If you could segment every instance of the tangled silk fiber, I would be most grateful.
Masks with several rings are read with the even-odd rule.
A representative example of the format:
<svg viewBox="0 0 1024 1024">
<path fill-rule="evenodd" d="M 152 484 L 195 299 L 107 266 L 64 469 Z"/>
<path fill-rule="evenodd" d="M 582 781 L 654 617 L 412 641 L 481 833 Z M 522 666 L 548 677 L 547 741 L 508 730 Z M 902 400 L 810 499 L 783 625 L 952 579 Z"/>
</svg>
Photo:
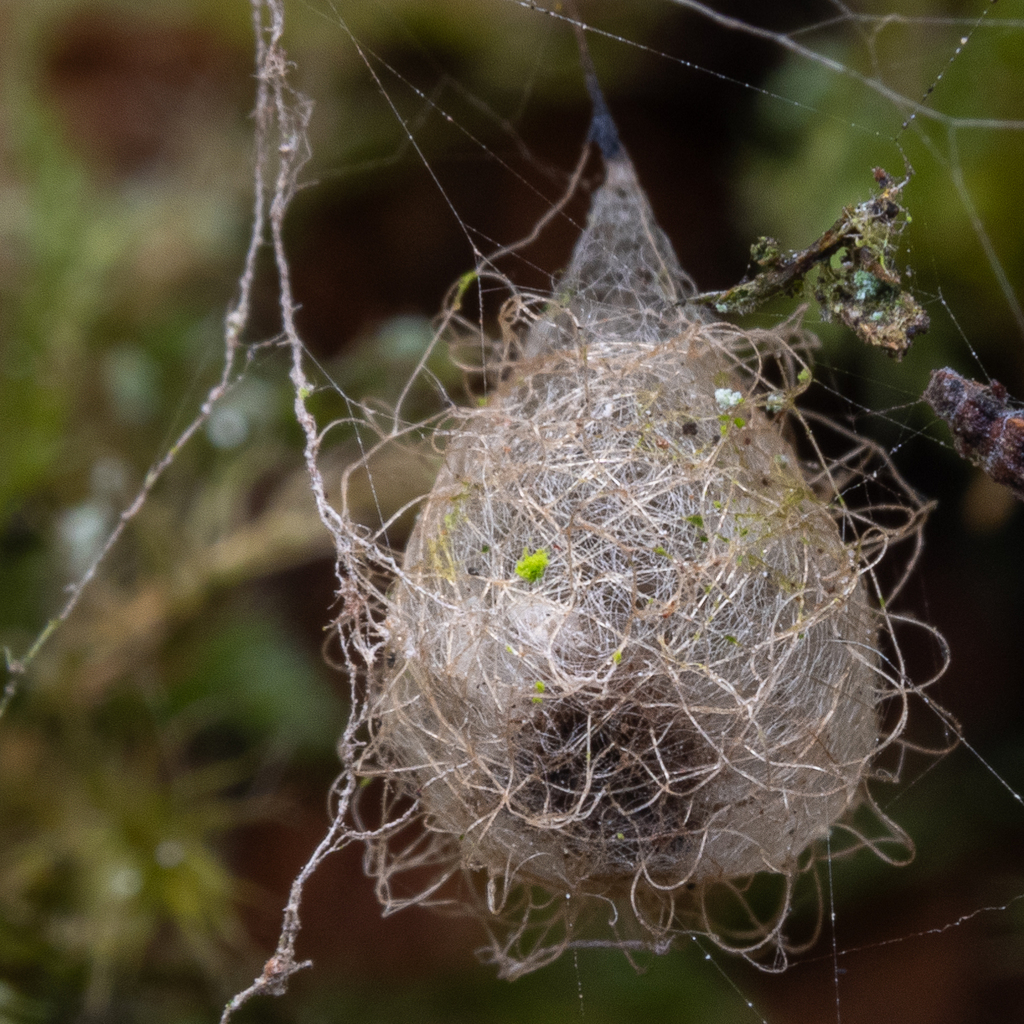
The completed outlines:
<svg viewBox="0 0 1024 1024">
<path fill-rule="evenodd" d="M 683 931 L 707 934 L 722 945 L 780 965 L 791 945 L 783 932 L 794 880 L 814 862 L 813 848 L 856 807 L 873 807 L 866 785 L 882 752 L 898 743 L 910 690 L 873 571 L 894 540 L 918 533 L 924 511 L 876 447 L 832 424 L 814 424 L 795 405 L 810 378 L 807 353 L 814 341 L 792 320 L 771 331 L 742 331 L 687 303 L 695 290 L 658 225 L 625 152 L 614 146 L 569 267 L 548 296 L 511 295 L 502 313 L 504 337 L 488 349 L 486 400 L 454 414 L 434 433 L 444 461 L 391 578 L 383 582 L 366 557 L 348 566 L 376 608 L 363 627 L 366 669 L 365 738 L 349 766 L 367 784 L 352 827 L 368 838 L 366 862 L 386 908 L 433 903 L 478 914 L 491 934 L 490 957 L 508 977 L 536 968 L 579 940 L 657 950 Z M 782 884 L 771 911 L 746 896 L 746 880 L 758 873 L 773 874 Z M 910 841 L 879 813 L 889 843 L 906 851 Z M 824 430 L 835 453 L 826 455 L 817 439 Z"/>
</svg>

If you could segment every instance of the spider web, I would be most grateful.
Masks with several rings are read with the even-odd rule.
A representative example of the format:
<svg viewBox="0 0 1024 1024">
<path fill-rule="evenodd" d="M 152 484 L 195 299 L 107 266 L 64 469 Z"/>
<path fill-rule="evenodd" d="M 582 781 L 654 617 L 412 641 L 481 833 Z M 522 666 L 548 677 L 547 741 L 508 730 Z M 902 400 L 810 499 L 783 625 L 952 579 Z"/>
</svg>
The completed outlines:
<svg viewBox="0 0 1024 1024">
<path fill-rule="evenodd" d="M 931 368 L 951 363 L 970 376 L 1018 381 L 1024 319 L 1016 292 L 1015 207 L 999 212 L 998 196 L 1015 185 L 1024 126 L 1011 69 L 1024 43 L 1024 20 L 1011 4 L 941 15 L 833 3 L 787 10 L 783 27 L 758 21 L 756 13 L 681 3 L 644 6 L 629 25 L 597 7 L 583 11 L 602 82 L 659 217 L 701 287 L 725 287 L 745 272 L 745 244 L 766 233 L 794 248 L 809 244 L 842 210 L 868 195 L 872 166 L 913 173 L 906 196 L 915 220 L 905 239 L 912 286 L 931 314 L 933 329 L 899 367 L 809 314 L 824 340 L 818 360 L 818 401 L 888 446 L 915 487 L 945 499 L 907 603 L 950 635 L 954 663 L 941 694 L 964 724 L 965 741 L 953 755 L 912 764 L 906 785 L 883 805 L 922 824 L 917 864 L 902 871 L 829 862 L 826 878 L 834 917 L 818 950 L 785 976 L 762 985 L 728 962 L 718 968 L 744 1001 L 756 989 L 754 1020 L 867 1019 L 880 1012 L 910 1020 L 953 1019 L 1021 991 L 1020 969 L 1013 967 L 1024 888 L 1020 868 L 998 854 L 1000 844 L 967 840 L 979 831 L 1020 836 L 1020 768 L 1012 759 L 1013 715 L 996 726 L 991 708 L 1016 699 L 1005 688 L 1016 664 L 1012 582 L 977 571 L 1020 520 L 1011 502 L 977 476 L 970 480 L 919 398 Z M 310 132 L 322 182 L 317 190 L 358 188 L 383 173 L 372 200 L 390 202 L 401 189 L 414 188 L 421 224 L 409 223 L 373 270 L 388 275 L 397 302 L 373 309 L 378 343 L 423 347 L 411 377 L 389 382 L 391 401 L 446 401 L 458 391 L 430 328 L 425 284 L 410 269 L 417 260 L 461 258 L 470 268 L 522 238 L 540 239 L 509 257 L 516 282 L 541 287 L 559 267 L 583 219 L 581 198 L 562 203 L 587 117 L 564 12 L 497 0 L 487 6 L 496 37 L 510 43 L 500 69 L 488 61 L 498 45 L 474 24 L 482 66 L 455 75 L 440 40 L 402 11 L 383 29 L 339 4 L 302 10 L 357 55 L 382 130 L 370 156 L 333 151 L 319 136 L 338 127 L 314 122 Z M 318 349 L 327 312 L 307 301 L 303 339 Z M 381 512 L 387 473 L 366 480 L 368 518 Z M 344 403 L 364 398 L 334 369 L 325 383 Z M 957 982 L 928 994 L 937 955 Z M 1000 949 L 996 967 L 982 968 L 976 952 L 983 943 Z M 754 321 L 771 325 L 788 312 L 783 308 L 759 312 Z M 963 581 L 960 601 L 950 601 L 955 577 Z M 936 877 L 958 880 L 934 895 Z M 939 718 L 938 733 L 949 736 L 953 726 Z M 494 316 L 483 299 L 476 315 Z"/>
<path fill-rule="evenodd" d="M 928 6 L 815 3 L 725 5 L 645 0 L 634 5 L 589 4 L 581 11 L 601 82 L 656 214 L 700 288 L 727 288 L 747 272 L 749 244 L 771 234 L 788 250 L 806 246 L 874 186 L 873 167 L 908 177 L 904 198 L 913 216 L 899 254 L 933 327 L 898 366 L 810 308 L 805 320 L 821 337 L 809 407 L 884 445 L 911 486 L 938 503 L 923 556 L 896 610 L 935 624 L 950 640 L 953 664 L 933 696 L 954 715 L 922 708 L 897 787 L 876 787 L 881 809 L 914 836 L 916 863 L 900 870 L 865 856 L 825 858 L 819 876 L 829 913 L 820 942 L 784 975 L 765 979 L 699 944 L 653 960 L 645 977 L 615 974 L 626 965 L 586 948 L 525 982 L 572 1005 L 578 988 L 586 1018 L 620 1019 L 637 991 L 660 989 L 676 1008 L 692 1005 L 704 1020 L 960 1020 L 1005 1012 L 1020 1005 L 1024 890 L 1019 853 L 1024 815 L 1019 677 L 1020 515 L 1012 499 L 961 463 L 920 397 L 932 368 L 946 365 L 1024 396 L 1019 195 L 1022 171 L 1024 10 L 1005 1 L 935 11 Z M 516 0 L 488 0 L 451 11 L 411 0 L 382 9 L 342 0 L 289 5 L 288 67 L 281 44 L 284 4 L 253 2 L 259 28 L 257 219 L 238 303 L 227 320 L 225 372 L 196 419 L 158 465 L 53 625 L 62 621 L 161 473 L 238 379 L 264 215 L 277 264 L 282 325 L 313 492 L 324 525 L 341 541 L 375 530 L 398 551 L 429 477 L 420 458 L 369 464 L 339 503 L 338 476 L 365 455 L 375 436 L 426 437 L 434 416 L 465 400 L 462 380 L 434 318 L 447 291 L 484 336 L 497 334 L 499 299 L 478 281 L 494 268 L 521 289 L 551 289 L 584 223 L 598 168 L 579 162 L 590 114 L 566 8 Z M 340 839 L 331 831 L 300 876 L 286 912 L 286 942 L 252 991 L 279 991 L 293 970 L 301 886 Z M 801 300 L 796 296 L 750 315 L 749 329 L 778 327 Z M 337 893 L 338 931 L 359 928 L 373 945 L 377 918 L 345 919 L 354 895 Z M 918 680 L 934 675 L 941 659 L 932 645 L 906 651 Z M 469 932 L 443 923 L 444 941 L 468 961 Z M 504 983 L 488 982 L 487 999 L 505 1000 Z M 941 758 L 928 753 L 960 737 L 958 749 Z M 471 389 L 484 398 L 488 381 L 471 373 Z M 356 780 L 348 778 L 335 796 L 346 801 Z M 23 666 L 14 663 L 3 707 Z M 319 108 L 289 90 L 292 79 Z"/>
<path fill-rule="evenodd" d="M 938 15 L 833 3 L 789 9 L 783 26 L 758 22 L 756 14 L 681 3 L 644 6 L 626 26 L 605 9 L 584 10 L 600 77 L 659 217 L 701 287 L 725 287 L 745 272 L 744 239 L 771 233 L 792 249 L 808 244 L 848 205 L 866 197 L 875 165 L 914 173 L 905 195 L 915 220 L 905 239 L 912 286 L 931 314 L 933 330 L 898 367 L 829 324 L 819 324 L 818 401 L 888 446 L 915 487 L 944 499 L 906 603 L 949 634 L 954 663 L 940 695 L 964 724 L 964 740 L 955 754 L 911 763 L 905 785 L 882 806 L 919 824 L 917 864 L 903 870 L 828 860 L 827 883 L 832 919 L 817 950 L 784 977 L 762 984 L 728 962 L 717 967 L 757 1019 L 869 1019 L 881 1013 L 909 1020 L 957 1020 L 1020 993 L 1019 945 L 1024 876 L 1005 851 L 1019 834 L 1024 805 L 1013 743 L 1021 706 L 1007 685 L 1015 677 L 1014 582 L 992 571 L 999 539 L 1019 530 L 1020 516 L 1005 496 L 959 466 L 919 399 L 930 369 L 949 363 L 982 380 L 994 372 L 1017 393 L 1024 319 L 1012 282 L 1019 279 L 1016 208 L 998 206 L 998 195 L 1015 189 L 1023 126 L 1012 68 L 1024 42 L 1024 20 L 1011 4 Z M 403 11 L 383 30 L 340 5 L 311 5 L 302 12 L 329 29 L 365 69 L 372 103 L 385 128 L 370 158 L 320 147 L 320 134 L 338 126 L 311 126 L 322 189 L 359 187 L 386 170 L 373 202 L 412 187 L 420 223 L 407 223 L 374 271 L 393 274 L 394 312 L 376 307 L 377 343 L 422 346 L 411 377 L 389 363 L 389 399 L 409 418 L 416 402 L 447 401 L 457 392 L 420 296 L 429 289 L 409 269 L 418 260 L 448 261 L 452 250 L 471 268 L 520 239 L 539 240 L 509 256 L 517 284 L 542 286 L 562 264 L 583 219 L 580 197 L 562 201 L 587 122 L 565 15 L 533 3 L 487 3 L 504 60 L 495 67 L 496 44 L 478 25 L 465 27 L 484 55 L 466 74 L 451 73 L 441 40 Z M 320 382 L 363 417 L 375 409 L 334 369 Z M 386 505 L 390 468 L 366 479 L 366 512 L 371 521 Z M 316 349 L 327 314 L 310 301 L 299 331 Z M 938 717 L 929 737 L 952 735 L 952 720 Z M 760 312 L 754 320 L 773 325 L 788 311 Z M 483 297 L 476 312 L 482 324 L 494 314 Z M 999 951 L 980 964 L 979 947 Z"/>
</svg>

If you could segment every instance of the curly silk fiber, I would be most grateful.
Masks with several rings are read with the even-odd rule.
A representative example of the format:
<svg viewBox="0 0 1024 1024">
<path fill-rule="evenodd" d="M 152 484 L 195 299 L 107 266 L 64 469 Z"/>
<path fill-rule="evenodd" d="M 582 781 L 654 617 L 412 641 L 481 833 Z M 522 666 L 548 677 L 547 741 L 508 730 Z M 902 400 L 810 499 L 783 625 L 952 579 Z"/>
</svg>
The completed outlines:
<svg viewBox="0 0 1024 1024">
<path fill-rule="evenodd" d="M 355 771 L 384 779 L 383 810 L 366 858 L 386 907 L 432 902 L 474 910 L 492 930 L 491 956 L 507 976 L 533 969 L 579 939 L 596 918 L 614 946 L 660 948 L 676 933 L 697 931 L 748 954 L 787 948 L 782 931 L 793 879 L 810 863 L 806 851 L 866 796 L 865 781 L 878 751 L 895 740 L 903 723 L 883 729 L 882 703 L 901 698 L 907 681 L 878 648 L 889 627 L 865 580 L 898 530 L 882 528 L 840 496 L 875 450 L 861 444 L 837 461 L 822 456 L 794 402 L 809 380 L 804 354 L 811 341 L 791 321 L 774 331 L 741 331 L 687 303 L 695 290 L 659 226 L 610 122 L 599 113 L 594 134 L 605 154 L 605 175 L 568 268 L 547 297 L 512 297 L 503 311 L 504 342 L 487 368 L 491 387 L 483 404 L 456 413 L 443 431 L 443 465 L 419 513 L 397 578 L 382 596 L 381 641 L 368 692 L 369 738 Z M 779 908 L 766 916 L 746 899 L 743 879 L 762 871 L 783 879 Z M 722 891 L 742 907 L 715 919 Z"/>
</svg>

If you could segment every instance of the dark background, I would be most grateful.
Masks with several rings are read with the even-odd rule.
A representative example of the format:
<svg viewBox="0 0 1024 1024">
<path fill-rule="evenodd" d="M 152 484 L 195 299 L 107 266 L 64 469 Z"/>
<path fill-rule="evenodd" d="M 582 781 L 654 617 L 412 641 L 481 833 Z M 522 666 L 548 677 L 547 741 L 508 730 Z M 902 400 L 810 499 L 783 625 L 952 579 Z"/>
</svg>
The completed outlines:
<svg viewBox="0 0 1024 1024">
<path fill-rule="evenodd" d="M 877 798 L 919 846 L 914 865 L 896 869 L 865 853 L 834 866 L 842 1021 L 971 1022 L 1015 1019 L 1024 999 L 1024 692 L 1020 659 L 1024 522 L 1020 506 L 958 458 L 919 396 L 933 367 L 948 365 L 1024 396 L 1024 336 L 980 241 L 979 218 L 1012 288 L 1022 280 L 1022 135 L 1004 125 L 959 129 L 922 116 L 894 142 L 907 111 L 859 83 L 666 3 L 585 4 L 588 23 L 669 56 L 593 35 L 590 46 L 610 103 L 659 219 L 701 287 L 727 287 L 745 272 L 749 242 L 762 233 L 802 247 L 872 188 L 871 167 L 917 171 L 904 193 L 914 218 L 904 242 L 934 328 L 899 366 L 827 324 L 811 401 L 886 444 L 911 484 L 936 502 L 919 566 L 898 607 L 939 627 L 951 646 L 951 670 L 928 692 L 960 722 L 972 749 L 908 758 L 902 787 L 878 787 Z M 330 547 L 306 491 L 283 354 L 264 348 L 210 425 L 177 459 L 75 612 L 35 661 L 0 726 L 0 1020 L 208 1020 L 272 951 L 288 884 L 324 832 L 347 683 L 320 656 L 334 594 Z M 0 13 L 5 95 L 0 173 L 0 640 L 21 657 L 157 458 L 189 420 L 219 371 L 221 322 L 242 263 L 251 199 L 252 40 L 246 4 L 62 2 L 46 7 L 21 2 Z M 484 251 L 524 236 L 564 189 L 586 133 L 588 111 L 570 31 L 553 18 L 501 1 L 396 3 L 290 7 L 288 43 L 299 86 L 315 100 L 312 161 L 289 217 L 289 241 L 302 336 L 324 370 L 352 395 L 392 394 L 409 373 L 450 284 L 475 264 L 470 239 Z M 583 952 L 510 986 L 474 962 L 477 925 L 410 910 L 384 921 L 354 848 L 325 863 L 309 888 L 299 953 L 316 961 L 284 999 L 255 1003 L 241 1019 L 394 1021 L 573 1020 L 610 1020 L 810 1022 L 837 1020 L 831 934 L 784 976 L 765 976 L 719 953 L 710 964 L 692 942 L 636 973 L 619 954 Z M 929 102 L 935 111 L 1002 122 L 1023 116 L 1024 29 L 983 23 L 952 65 L 955 46 L 984 5 L 923 2 L 905 10 L 922 21 L 825 25 L 838 8 L 809 2 L 720 4 L 719 11 L 791 36 L 907 96 L 918 97 L 944 73 Z M 505 267 L 518 283 L 542 287 L 566 260 L 586 209 L 585 188 L 535 244 Z M 261 278 L 252 341 L 278 331 L 273 279 Z M 429 174 L 339 20 L 344 17 L 431 167 Z M 910 632 L 906 650 L 919 679 L 934 670 L 935 648 Z M 911 735 L 940 744 L 943 730 L 921 709 Z M 1024 10 L 1004 0 L 990 15 L 1021 19 Z"/>
</svg>

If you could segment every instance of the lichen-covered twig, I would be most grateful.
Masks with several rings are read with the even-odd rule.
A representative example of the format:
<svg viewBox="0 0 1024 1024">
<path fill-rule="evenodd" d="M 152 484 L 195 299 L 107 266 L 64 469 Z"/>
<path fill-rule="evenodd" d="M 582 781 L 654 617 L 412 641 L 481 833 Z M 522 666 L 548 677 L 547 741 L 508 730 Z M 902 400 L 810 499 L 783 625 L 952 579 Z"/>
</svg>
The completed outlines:
<svg viewBox="0 0 1024 1024">
<path fill-rule="evenodd" d="M 908 178 L 897 182 L 881 168 L 875 168 L 874 175 L 879 187 L 875 195 L 854 207 L 846 207 L 837 221 L 807 248 L 783 253 L 775 239 L 762 237 L 750 248 L 753 261 L 762 269 L 752 278 L 725 290 L 699 294 L 693 301 L 711 306 L 719 313 L 747 313 L 777 295 L 792 295 L 802 288 L 810 271 L 819 268 L 814 293 L 826 320 L 837 316 L 866 343 L 883 349 L 899 360 L 909 348 L 913 338 L 929 329 L 929 317 L 914 297 L 901 287 L 901 278 L 894 265 L 898 240 L 909 217 L 899 198 Z"/>
<path fill-rule="evenodd" d="M 1024 501 L 1024 409 L 1011 406 L 1005 387 L 994 381 L 988 386 L 966 378 L 949 368 L 933 370 L 929 385 L 922 396 L 947 424 L 952 432 L 956 451 L 982 469 L 996 482 L 1007 487 L 1018 500 Z"/>
</svg>

